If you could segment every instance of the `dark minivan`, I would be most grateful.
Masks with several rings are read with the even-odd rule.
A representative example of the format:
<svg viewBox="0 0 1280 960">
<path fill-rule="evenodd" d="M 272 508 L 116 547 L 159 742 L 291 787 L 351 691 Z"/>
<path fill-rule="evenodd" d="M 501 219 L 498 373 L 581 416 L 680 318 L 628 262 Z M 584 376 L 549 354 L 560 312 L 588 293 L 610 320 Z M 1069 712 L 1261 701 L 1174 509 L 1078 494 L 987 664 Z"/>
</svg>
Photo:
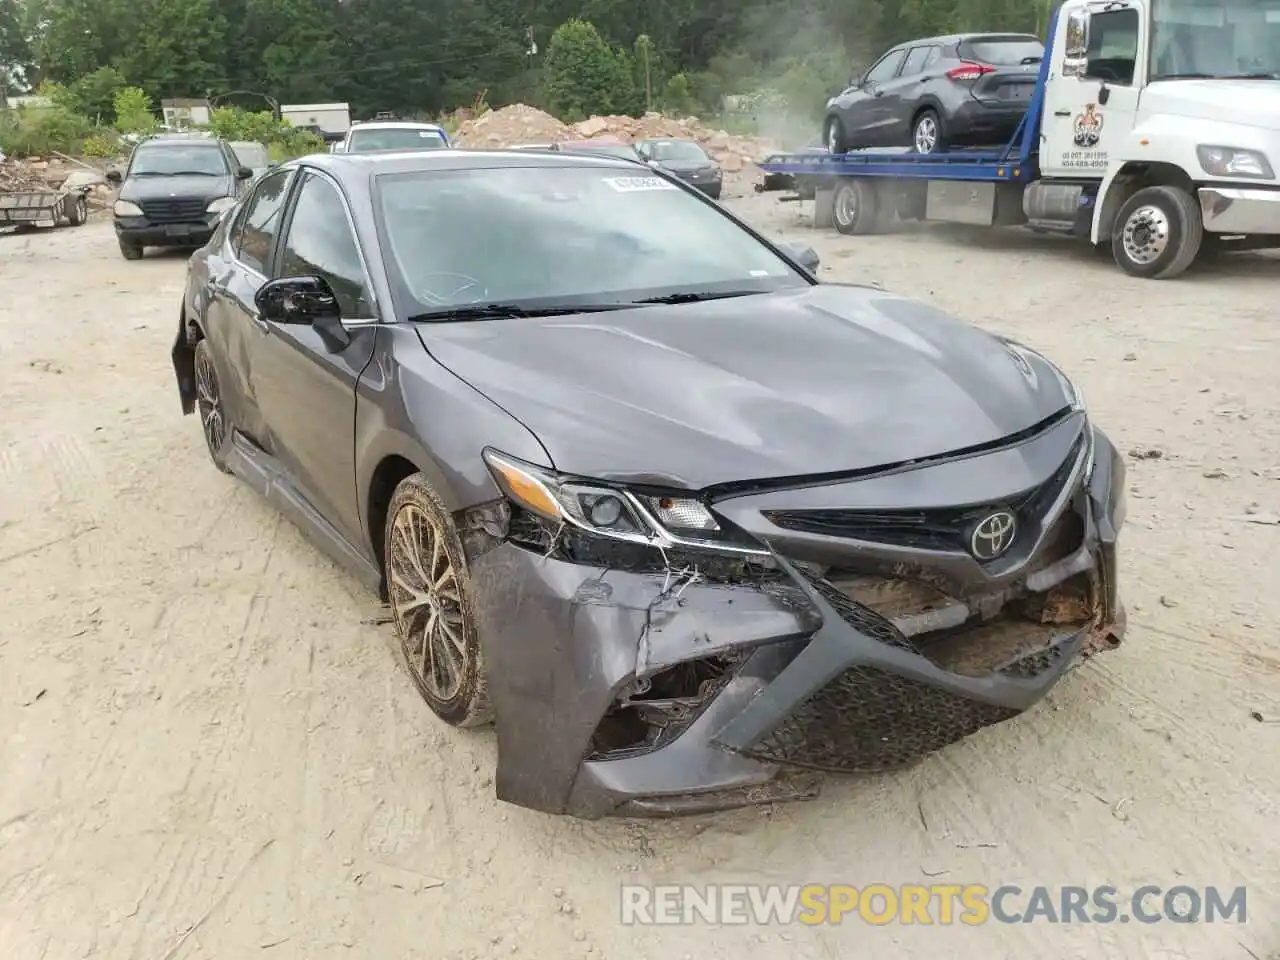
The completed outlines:
<svg viewBox="0 0 1280 960">
<path fill-rule="evenodd" d="M 218 139 L 197 135 L 173 135 L 148 138 L 135 147 L 125 172 L 109 171 L 106 178 L 120 189 L 113 211 L 115 228 L 122 256 L 129 260 L 141 259 L 146 247 L 199 247 L 208 241 L 222 213 L 233 206 L 254 172 L 242 164 L 228 144 Z"/>
</svg>

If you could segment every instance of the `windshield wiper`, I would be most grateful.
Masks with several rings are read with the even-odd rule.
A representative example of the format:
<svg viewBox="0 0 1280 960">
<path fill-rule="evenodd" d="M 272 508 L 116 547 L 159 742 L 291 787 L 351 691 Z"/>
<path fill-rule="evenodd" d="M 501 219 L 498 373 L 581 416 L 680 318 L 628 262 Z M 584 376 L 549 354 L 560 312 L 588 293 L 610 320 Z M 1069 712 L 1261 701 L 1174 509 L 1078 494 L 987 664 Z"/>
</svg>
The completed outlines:
<svg viewBox="0 0 1280 960">
<path fill-rule="evenodd" d="M 180 170 L 171 172 L 167 175 L 178 176 L 211 176 L 216 177 L 227 175 L 222 173 L 200 170 Z"/>
<path fill-rule="evenodd" d="M 601 303 L 581 305 L 564 305 L 529 307 L 508 303 L 491 303 L 462 305 L 429 311 L 410 316 L 407 322 L 430 322 L 549 317 L 623 309 L 634 306 L 628 303 Z"/>
<path fill-rule="evenodd" d="M 763 291 L 755 290 L 734 290 L 736 291 L 699 293 L 695 292 L 684 292 L 655 297 L 641 299 L 632 302 L 638 304 L 676 304 L 691 303 L 763 294 Z"/>
</svg>

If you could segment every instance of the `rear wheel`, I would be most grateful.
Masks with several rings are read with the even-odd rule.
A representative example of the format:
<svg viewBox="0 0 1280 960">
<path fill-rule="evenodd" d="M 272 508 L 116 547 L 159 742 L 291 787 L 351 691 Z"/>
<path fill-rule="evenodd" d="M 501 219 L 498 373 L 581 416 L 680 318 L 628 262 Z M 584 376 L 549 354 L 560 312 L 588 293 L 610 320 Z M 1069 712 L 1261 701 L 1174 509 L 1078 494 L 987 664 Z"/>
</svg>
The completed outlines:
<svg viewBox="0 0 1280 960">
<path fill-rule="evenodd" d="M 834 154 L 842 154 L 848 151 L 848 145 L 841 120 L 836 116 L 829 116 L 826 122 L 824 133 L 824 141 L 829 153 Z"/>
<path fill-rule="evenodd" d="M 912 134 L 912 146 L 915 152 L 923 154 L 929 154 L 942 151 L 945 147 L 945 140 L 942 122 L 938 113 L 932 109 L 927 109 L 918 115 L 913 123 Z"/>
<path fill-rule="evenodd" d="M 832 216 L 835 227 L 840 233 L 848 235 L 864 235 L 874 232 L 879 222 L 879 198 L 874 184 L 867 180 L 846 178 L 839 181 L 834 192 Z"/>
<path fill-rule="evenodd" d="M 1119 211 L 1112 237 L 1112 252 L 1117 263 L 1128 275 L 1153 279 L 1165 279 L 1179 276 L 1192 264 L 1201 248 L 1203 236 L 1203 224 L 1199 207 L 1191 193 L 1174 186 L 1160 185 L 1137 190 Z"/>
<path fill-rule="evenodd" d="M 389 603 L 405 662 L 418 690 L 433 712 L 450 726 L 469 727 L 491 722 L 493 714 L 488 694 L 486 665 L 481 647 L 471 581 L 463 549 L 450 513 L 420 472 L 403 480 L 395 491 L 387 515 L 384 536 L 384 565 Z"/>
<path fill-rule="evenodd" d="M 122 239 L 119 242 L 119 248 L 122 255 L 126 260 L 139 260 L 143 258 L 143 248 L 138 245 L 129 243 Z"/>
</svg>

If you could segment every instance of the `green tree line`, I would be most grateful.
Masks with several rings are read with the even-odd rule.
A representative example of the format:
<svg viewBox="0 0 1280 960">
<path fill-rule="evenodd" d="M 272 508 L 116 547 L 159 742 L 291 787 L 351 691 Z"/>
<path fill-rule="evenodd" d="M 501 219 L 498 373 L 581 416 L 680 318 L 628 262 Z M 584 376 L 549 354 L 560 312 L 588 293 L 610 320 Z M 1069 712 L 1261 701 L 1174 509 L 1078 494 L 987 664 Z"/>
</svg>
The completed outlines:
<svg viewBox="0 0 1280 960">
<path fill-rule="evenodd" d="M 771 88 L 800 110 L 820 109 L 824 98 L 884 47 L 906 38 L 965 29 L 1043 31 L 1048 0 L 0 0 L 0 84 L 14 90 L 48 80 L 79 91 L 87 109 L 109 115 L 114 91 L 122 85 L 141 88 L 153 99 L 226 95 L 226 101 L 261 107 L 263 93 L 281 103 L 346 101 L 358 117 L 385 109 L 405 115 L 436 114 L 483 99 L 495 106 L 519 100 L 573 114 L 609 109 L 634 113 L 649 104 L 674 109 L 716 109 L 723 95 Z M 575 93 L 573 68 L 590 94 Z"/>
</svg>

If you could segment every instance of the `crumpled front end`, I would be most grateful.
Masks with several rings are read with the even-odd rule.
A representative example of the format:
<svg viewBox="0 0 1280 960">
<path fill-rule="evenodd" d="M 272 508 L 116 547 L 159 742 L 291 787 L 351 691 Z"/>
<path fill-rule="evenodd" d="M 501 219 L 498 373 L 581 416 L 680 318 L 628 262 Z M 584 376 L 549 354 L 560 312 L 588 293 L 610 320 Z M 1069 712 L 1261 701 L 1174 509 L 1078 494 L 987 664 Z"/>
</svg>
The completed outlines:
<svg viewBox="0 0 1280 960">
<path fill-rule="evenodd" d="M 1125 619 L 1116 591 L 1116 537 L 1124 517 L 1124 464 L 1108 440 L 1074 412 L 994 449 L 861 477 L 706 491 L 711 511 L 763 546 L 759 557 L 670 550 L 608 542 L 500 504 L 469 512 L 466 525 L 473 577 L 480 601 L 499 748 L 497 787 L 499 798 L 539 810 L 583 816 L 676 814 L 815 795 L 818 772 L 876 772 L 901 767 L 1031 707 L 1076 663 L 1121 642 Z"/>
</svg>

